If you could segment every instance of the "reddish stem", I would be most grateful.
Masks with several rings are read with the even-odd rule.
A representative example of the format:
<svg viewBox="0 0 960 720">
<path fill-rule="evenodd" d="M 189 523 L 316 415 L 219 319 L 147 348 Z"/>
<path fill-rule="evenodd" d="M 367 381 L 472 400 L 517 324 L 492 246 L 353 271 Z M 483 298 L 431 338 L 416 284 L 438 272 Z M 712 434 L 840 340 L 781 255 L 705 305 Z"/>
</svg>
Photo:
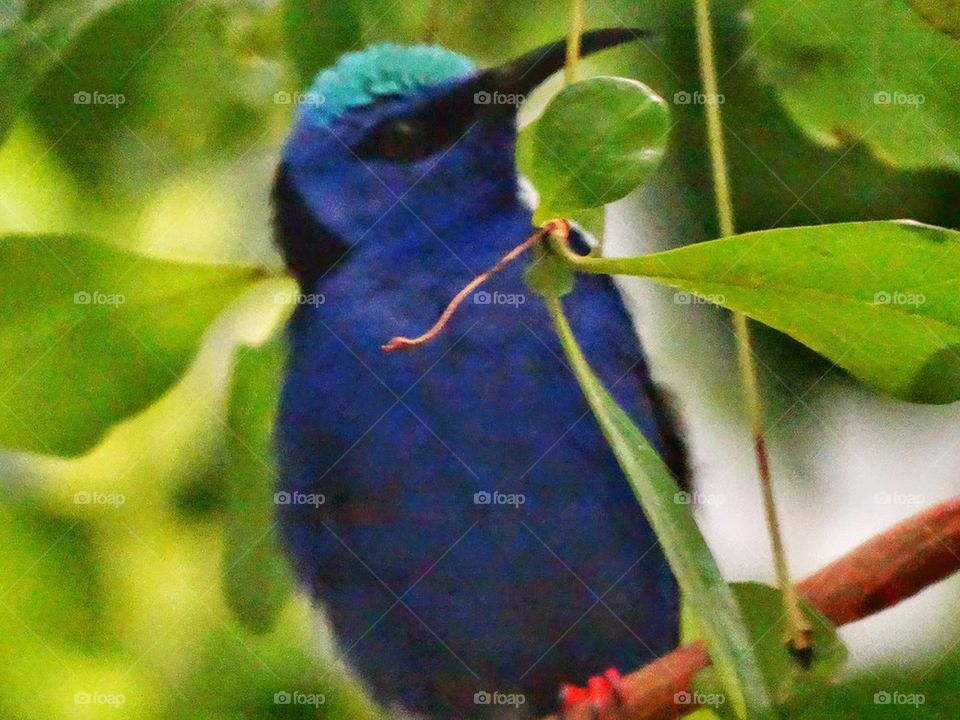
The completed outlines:
<svg viewBox="0 0 960 720">
<path fill-rule="evenodd" d="M 387 344 L 379 347 L 385 352 L 411 348 L 431 341 L 440 334 L 468 295 L 532 247 L 549 235 L 555 234 L 565 241 L 570 233 L 570 226 L 567 221 L 558 219 L 549 222 L 501 258 L 499 262 L 484 273 L 471 280 L 461 291 L 457 293 L 434 325 L 422 335 L 414 338 L 402 337 L 391 338 Z"/>
<path fill-rule="evenodd" d="M 868 541 L 797 585 L 800 595 L 838 626 L 858 620 L 903 601 L 938 581 L 960 570 L 960 495 L 902 522 Z M 624 701 L 616 716 L 622 720 L 666 720 L 680 717 L 696 710 L 698 706 L 676 702 L 677 693 L 692 693 L 691 683 L 696 675 L 711 663 L 704 642 L 698 641 L 682 647 L 623 678 L 621 688 Z M 564 720 L 586 720 L 593 717 L 591 708 L 585 703 L 565 713 Z"/>
<path fill-rule="evenodd" d="M 400 336 L 394 337 L 380 348 L 385 352 L 391 352 L 401 349 L 407 349 L 424 344 L 432 340 L 441 333 L 452 316 L 468 295 L 528 249 L 540 241 L 553 230 L 555 220 L 543 227 L 509 252 L 494 266 L 472 280 L 460 291 L 454 297 L 434 325 L 425 333 L 415 338 Z"/>
</svg>

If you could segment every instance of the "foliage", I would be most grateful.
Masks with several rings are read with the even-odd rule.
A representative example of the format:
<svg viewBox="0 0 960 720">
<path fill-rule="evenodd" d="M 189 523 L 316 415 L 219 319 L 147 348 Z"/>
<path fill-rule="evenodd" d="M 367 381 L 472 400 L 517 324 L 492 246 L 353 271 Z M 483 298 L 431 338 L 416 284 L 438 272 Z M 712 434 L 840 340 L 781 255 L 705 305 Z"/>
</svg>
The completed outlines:
<svg viewBox="0 0 960 720">
<path fill-rule="evenodd" d="M 314 717 L 311 707 L 276 704 L 275 692 L 326 693 L 325 715 L 360 718 L 370 706 L 312 654 L 305 601 L 293 591 L 273 533 L 269 435 L 284 347 L 279 340 L 237 350 L 233 376 L 226 374 L 237 343 L 217 333 L 219 322 L 271 331 L 278 320 L 239 308 L 242 296 L 277 288 L 266 203 L 270 174 L 299 90 L 338 54 L 378 40 L 435 41 L 493 63 L 565 34 L 567 2 L 384 2 L 380 0 L 240 2 L 14 0 L 0 5 L 0 293 L 0 447 L 51 456 L 89 455 L 70 462 L 8 454 L 0 472 L 29 489 L 1 500 L 0 643 L 9 661 L 0 672 L 0 717 L 90 717 L 76 693 L 103 692 L 131 699 L 124 709 L 138 717 Z M 956 3 L 739 0 L 715 3 L 722 98 L 701 96 L 689 3 L 615 1 L 587 4 L 590 26 L 651 26 L 657 37 L 584 62 L 582 75 L 607 75 L 564 88 L 522 135 L 519 160 L 544 199 L 537 219 L 570 214 L 593 227 L 597 208 L 630 192 L 655 245 L 688 247 L 640 258 L 573 263 L 575 269 L 640 275 L 748 314 L 793 339 L 770 332 L 759 350 L 772 365 L 787 352 L 820 375 L 824 364 L 795 340 L 880 391 L 915 402 L 953 402 L 960 391 L 956 228 L 960 223 L 960 125 Z M 670 491 L 656 455 L 586 374 L 585 389 L 672 555 L 678 574 L 716 570 L 689 514 L 657 514 L 654 486 Z M 935 701 L 957 691 L 952 675 L 890 672 L 851 678 L 795 711 L 803 720 L 874 713 L 876 692 L 927 694 L 919 713 L 938 718 Z M 702 115 L 705 102 L 722 103 L 741 236 L 697 245 L 715 235 Z M 716 653 L 742 630 L 717 573 L 696 597 Z M 568 290 L 570 268 L 548 255 L 530 281 L 549 295 Z M 783 666 L 764 643 L 755 661 L 778 703 L 783 701 Z M 748 631 L 754 631 L 754 598 L 741 599 Z M 889 705 L 883 717 L 908 717 L 914 707 Z M 926 224 L 864 221 L 906 217 Z M 195 443 L 201 426 L 213 440 Z"/>
</svg>

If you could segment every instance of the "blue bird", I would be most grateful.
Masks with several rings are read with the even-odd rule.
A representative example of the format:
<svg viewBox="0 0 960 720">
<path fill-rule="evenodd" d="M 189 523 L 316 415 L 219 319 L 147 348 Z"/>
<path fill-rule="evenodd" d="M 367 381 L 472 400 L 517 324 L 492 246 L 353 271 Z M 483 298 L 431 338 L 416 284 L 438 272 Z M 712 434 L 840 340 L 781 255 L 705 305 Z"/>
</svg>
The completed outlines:
<svg viewBox="0 0 960 720">
<path fill-rule="evenodd" d="M 561 41 L 498 68 L 480 71 L 469 59 L 439 47 L 384 44 L 346 55 L 313 82 L 285 145 L 273 192 L 275 233 L 290 271 L 315 302 L 299 305 L 289 324 L 290 353 L 275 433 L 281 481 L 292 502 L 279 508 L 282 533 L 300 579 L 328 613 L 343 657 L 382 704 L 433 718 L 529 717 L 556 709 L 558 690 L 565 681 L 581 682 L 609 667 L 634 669 L 677 645 L 679 593 L 660 547 L 567 366 L 544 305 L 525 285 L 522 263 L 511 264 L 469 299 L 436 341 L 412 351 L 385 354 L 380 347 L 394 335 L 430 327 L 455 293 L 534 231 L 515 163 L 517 108 L 509 96 L 523 96 L 563 65 L 564 45 Z M 629 314 L 609 277 L 587 276 L 564 301 L 571 323 L 600 377 L 680 476 L 685 473 L 683 449 L 648 372 Z M 599 30 L 583 36 L 584 54 L 636 38 L 632 30 Z"/>
</svg>

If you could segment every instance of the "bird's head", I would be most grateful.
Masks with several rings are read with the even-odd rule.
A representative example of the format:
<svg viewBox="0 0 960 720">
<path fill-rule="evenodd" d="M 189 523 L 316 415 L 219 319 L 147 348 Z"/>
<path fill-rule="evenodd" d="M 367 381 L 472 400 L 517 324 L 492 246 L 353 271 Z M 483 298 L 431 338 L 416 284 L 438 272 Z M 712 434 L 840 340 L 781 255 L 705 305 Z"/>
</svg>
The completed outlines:
<svg viewBox="0 0 960 720">
<path fill-rule="evenodd" d="M 440 232 L 446 217 L 490 213 L 516 200 L 517 176 L 514 160 L 517 110 L 524 97 L 565 63 L 565 41 L 560 41 L 531 52 L 503 66 L 479 70 L 470 59 L 438 46 L 382 44 L 344 55 L 334 66 L 321 72 L 301 100 L 294 128 L 286 142 L 274 192 L 278 241 L 291 270 L 303 281 L 319 272 L 346 247 L 362 241 L 366 236 L 396 233 L 395 223 L 410 215 Z M 643 36 L 640 30 L 610 29 L 589 32 L 582 37 L 582 53 L 587 54 Z"/>
</svg>

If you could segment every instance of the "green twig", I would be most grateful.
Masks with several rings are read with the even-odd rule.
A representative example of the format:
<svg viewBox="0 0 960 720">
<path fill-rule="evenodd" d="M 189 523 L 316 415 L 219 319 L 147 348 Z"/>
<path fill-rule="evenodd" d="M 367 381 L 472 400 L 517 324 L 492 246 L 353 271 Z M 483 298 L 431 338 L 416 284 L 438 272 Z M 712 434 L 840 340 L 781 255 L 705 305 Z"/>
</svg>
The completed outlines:
<svg viewBox="0 0 960 720">
<path fill-rule="evenodd" d="M 572 84 L 575 80 L 577 66 L 581 53 L 581 39 L 584 23 L 583 0 L 571 0 L 570 21 L 567 40 L 566 53 L 566 61 L 564 71 L 565 84 Z"/>
<path fill-rule="evenodd" d="M 765 442 L 764 411 L 757 378 L 757 370 L 752 351 L 749 319 L 741 313 L 734 313 L 733 318 L 738 347 L 738 361 L 750 419 L 756 459 L 762 490 L 766 519 L 774 557 L 777 580 L 782 595 L 789 626 L 789 642 L 792 649 L 799 653 L 809 654 L 812 630 L 809 622 L 802 611 L 796 591 L 790 579 L 772 485 L 769 460 Z M 704 87 L 707 132 L 719 224 L 722 238 L 735 235 L 735 222 L 722 128 L 710 13 L 709 0 L 695 0 L 696 30 L 702 82 Z"/>
</svg>

